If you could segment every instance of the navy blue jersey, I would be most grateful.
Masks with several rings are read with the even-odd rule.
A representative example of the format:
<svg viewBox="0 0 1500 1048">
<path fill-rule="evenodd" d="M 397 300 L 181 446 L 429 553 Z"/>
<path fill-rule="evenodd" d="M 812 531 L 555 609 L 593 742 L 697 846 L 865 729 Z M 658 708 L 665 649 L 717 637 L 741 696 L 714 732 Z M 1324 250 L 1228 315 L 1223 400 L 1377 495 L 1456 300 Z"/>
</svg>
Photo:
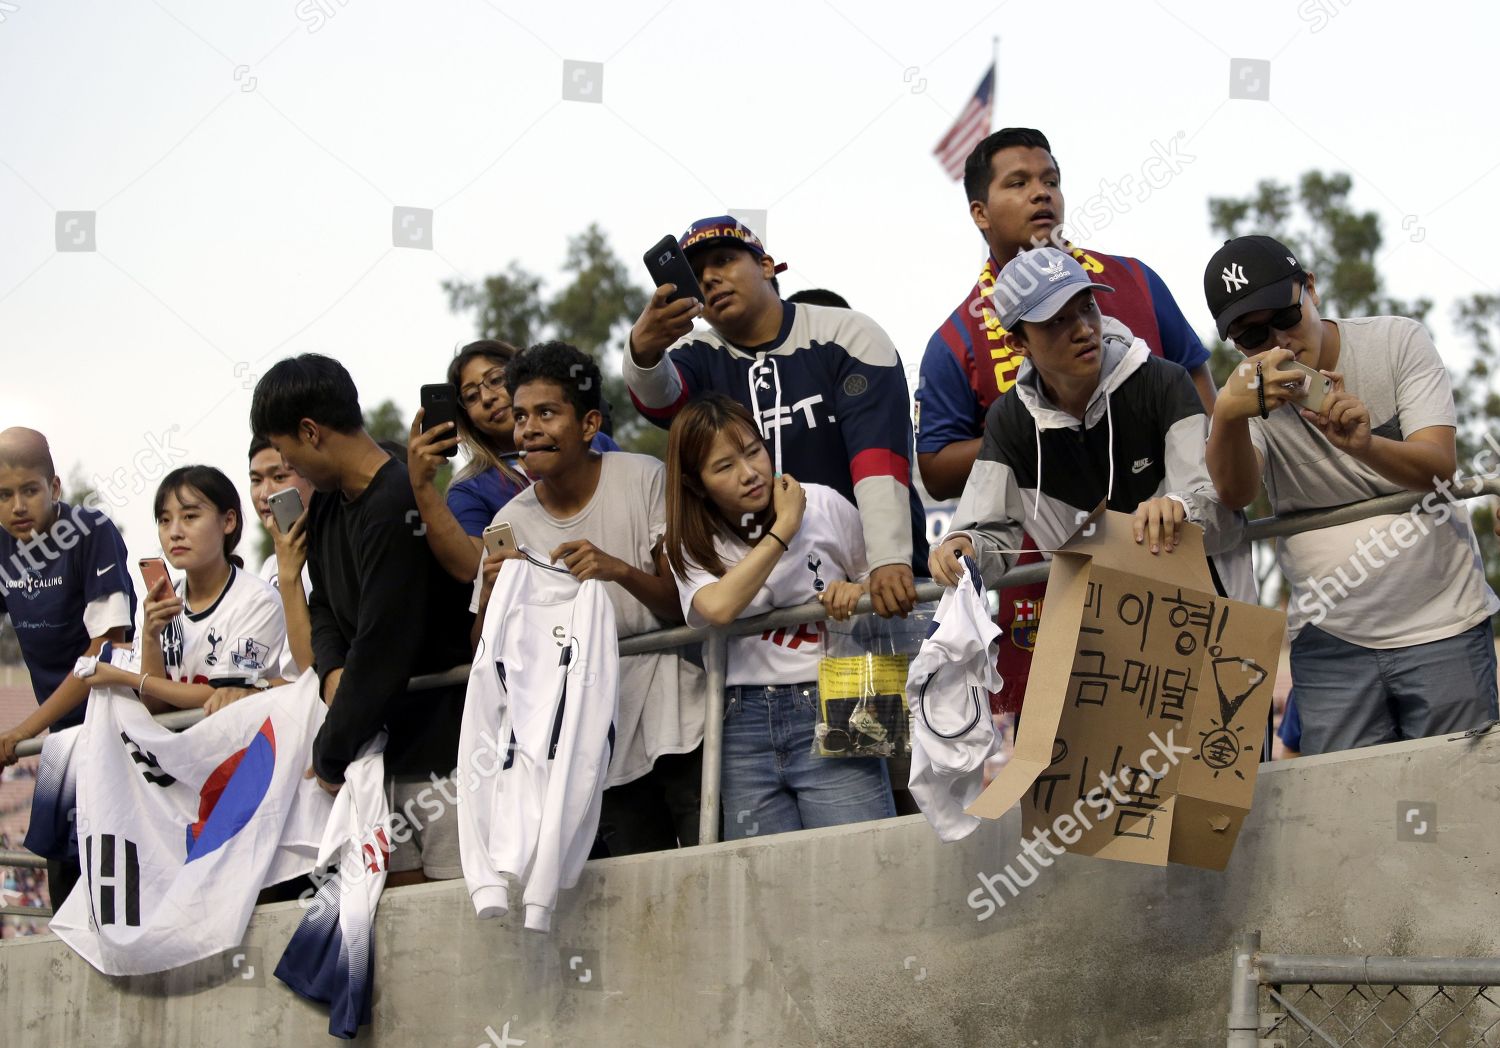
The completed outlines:
<svg viewBox="0 0 1500 1048">
<path fill-rule="evenodd" d="M 711 392 L 724 394 L 742 403 L 757 421 L 776 467 L 801 481 L 831 487 L 858 507 L 871 569 L 894 563 L 911 564 L 918 574 L 926 575 L 925 513 L 909 479 L 912 444 L 907 384 L 897 352 L 887 334 L 870 318 L 853 310 L 785 303 L 782 325 L 773 342 L 753 347 L 736 346 L 714 331 L 695 331 L 673 345 L 653 369 L 640 368 L 627 352 L 623 372 L 633 400 L 643 415 L 664 429 L 692 395 Z"/>
<path fill-rule="evenodd" d="M 124 593 L 129 605 L 128 630 L 135 617 L 136 599 L 128 568 L 126 547 L 117 527 L 101 511 L 58 502 L 55 521 L 45 534 L 20 544 L 7 532 L 0 529 L 0 613 L 8 613 L 18 638 L 38 704 L 44 702 L 72 670 L 77 658 L 84 654 L 92 640 L 83 615 L 89 603 L 114 593 Z M 55 729 L 83 723 L 86 704 L 82 704 L 55 724 Z"/>
</svg>

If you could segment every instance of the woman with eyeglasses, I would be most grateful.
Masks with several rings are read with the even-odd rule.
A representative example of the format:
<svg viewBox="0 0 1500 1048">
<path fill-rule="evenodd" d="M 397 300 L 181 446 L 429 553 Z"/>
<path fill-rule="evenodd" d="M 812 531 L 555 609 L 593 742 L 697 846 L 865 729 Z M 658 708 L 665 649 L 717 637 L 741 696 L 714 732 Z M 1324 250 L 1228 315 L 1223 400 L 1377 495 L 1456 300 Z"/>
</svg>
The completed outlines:
<svg viewBox="0 0 1500 1048">
<path fill-rule="evenodd" d="M 774 474 L 763 439 L 747 409 L 728 397 L 711 394 L 688 403 L 673 420 L 668 441 L 665 547 L 689 626 L 726 625 L 736 620 L 819 599 L 832 619 L 847 619 L 867 587 L 869 571 L 858 510 L 833 489 Z M 896 811 L 884 761 L 868 757 L 825 759 L 813 755 L 819 701 L 818 668 L 826 641 L 822 623 L 808 623 L 729 639 L 721 788 L 725 840 L 891 817 Z"/>
<path fill-rule="evenodd" d="M 428 543 L 441 564 L 453 577 L 470 582 L 476 577 L 483 557 L 482 534 L 504 504 L 531 484 L 515 447 L 510 397 L 504 385 L 505 367 L 520 350 L 500 340 L 482 339 L 463 346 L 447 368 L 447 381 L 456 389 L 460 406 L 456 434 L 447 422 L 423 433 L 420 408 L 411 427 L 408 449 L 408 470 Z M 468 461 L 455 474 L 445 497 L 437 490 L 435 478 L 449 451 L 461 446 Z M 619 451 L 619 446 L 608 436 L 600 432 L 591 446 L 598 451 Z"/>
</svg>

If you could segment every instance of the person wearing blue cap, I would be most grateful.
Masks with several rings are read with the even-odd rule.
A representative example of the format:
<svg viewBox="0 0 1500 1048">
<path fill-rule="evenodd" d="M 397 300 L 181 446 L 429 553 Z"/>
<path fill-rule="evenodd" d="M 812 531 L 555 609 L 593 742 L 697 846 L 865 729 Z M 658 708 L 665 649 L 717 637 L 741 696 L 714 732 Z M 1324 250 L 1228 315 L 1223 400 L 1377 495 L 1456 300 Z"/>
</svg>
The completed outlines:
<svg viewBox="0 0 1500 1048">
<path fill-rule="evenodd" d="M 1115 290 L 1092 280 L 1075 258 L 1047 246 L 1016 256 L 1000 273 L 994 298 L 1003 324 L 1025 356 L 1012 394 L 999 399 L 988 409 L 981 448 L 946 536 L 930 556 L 932 578 L 954 586 L 962 573 L 962 556 L 977 557 L 986 575 L 1014 564 L 1022 548 L 1023 528 L 1043 550 L 1059 548 L 1102 500 L 1111 510 L 1135 514 L 1135 541 L 1148 543 L 1153 554 L 1174 552 L 1184 521 L 1203 525 L 1212 576 L 1221 595 L 1254 601 L 1254 586 L 1248 551 L 1238 547 L 1244 520 L 1217 499 L 1203 457 L 1208 421 L 1192 380 L 1183 368 L 1152 355 L 1146 343 L 1101 311 L 1095 293 Z"/>
<path fill-rule="evenodd" d="M 881 616 L 905 615 L 915 603 L 914 576 L 926 559 L 925 514 L 910 481 L 912 444 L 907 383 L 894 344 L 872 319 L 854 310 L 782 301 L 775 276 L 786 267 L 774 261 L 754 232 L 729 215 L 696 221 L 678 240 L 702 287 L 703 301 L 688 296 L 672 301 L 673 284 L 659 286 L 632 329 L 623 371 L 633 401 L 646 418 L 664 428 L 695 393 L 718 392 L 734 398 L 751 413 L 770 451 L 775 472 L 832 488 L 858 508 L 868 556 L 872 605 Z M 699 316 L 709 324 L 707 332 L 693 329 Z"/>
</svg>

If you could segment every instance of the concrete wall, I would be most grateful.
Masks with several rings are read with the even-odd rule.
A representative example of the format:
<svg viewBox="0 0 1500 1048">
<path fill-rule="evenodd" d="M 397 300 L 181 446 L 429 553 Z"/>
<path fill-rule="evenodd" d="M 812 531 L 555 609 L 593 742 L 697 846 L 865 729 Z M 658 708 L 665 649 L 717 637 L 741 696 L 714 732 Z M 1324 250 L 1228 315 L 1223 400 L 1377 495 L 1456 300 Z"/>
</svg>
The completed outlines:
<svg viewBox="0 0 1500 1048">
<path fill-rule="evenodd" d="M 921 817 L 591 864 L 578 888 L 565 896 L 549 937 L 527 932 L 514 921 L 480 923 L 460 882 L 391 891 L 380 904 L 376 1020 L 362 1043 L 405 1046 L 519 1044 L 530 1046 L 1005 1046 L 1223 1045 L 1231 941 L 1242 930 L 1260 928 L 1266 949 L 1286 953 L 1477 955 L 1500 954 L 1500 737 L 1460 742 L 1431 740 L 1281 764 L 1261 773 L 1255 806 L 1227 872 L 1162 869 L 1065 856 L 986 921 L 966 903 L 980 872 L 997 873 L 1018 854 L 1016 811 L 957 845 L 941 846 Z M 325 1017 L 269 977 L 300 913 L 296 903 L 258 911 L 238 970 L 221 960 L 165 976 L 114 980 L 98 975 L 53 938 L 0 945 L 6 1045 L 305 1046 L 328 1042 Z M 1422 839 L 1398 841 L 1398 801 L 1434 802 L 1435 822 Z"/>
</svg>

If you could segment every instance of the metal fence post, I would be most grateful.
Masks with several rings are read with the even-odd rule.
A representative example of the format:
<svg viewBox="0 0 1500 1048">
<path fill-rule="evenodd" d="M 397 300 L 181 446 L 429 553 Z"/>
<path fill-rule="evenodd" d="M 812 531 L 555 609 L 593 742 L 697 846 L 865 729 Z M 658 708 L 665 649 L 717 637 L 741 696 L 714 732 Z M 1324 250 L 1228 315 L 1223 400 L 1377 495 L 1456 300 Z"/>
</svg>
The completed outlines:
<svg viewBox="0 0 1500 1048">
<path fill-rule="evenodd" d="M 1260 947 L 1260 931 L 1241 933 L 1234 948 L 1229 1007 L 1227 1048 L 1256 1048 L 1259 1038 L 1259 983 L 1255 965 L 1255 957 Z"/>
<path fill-rule="evenodd" d="M 720 838 L 720 797 L 722 744 L 727 656 L 727 637 L 720 630 L 713 630 L 705 637 L 702 649 L 706 676 L 705 715 L 702 749 L 702 769 L 699 844 L 717 843 Z"/>
</svg>

